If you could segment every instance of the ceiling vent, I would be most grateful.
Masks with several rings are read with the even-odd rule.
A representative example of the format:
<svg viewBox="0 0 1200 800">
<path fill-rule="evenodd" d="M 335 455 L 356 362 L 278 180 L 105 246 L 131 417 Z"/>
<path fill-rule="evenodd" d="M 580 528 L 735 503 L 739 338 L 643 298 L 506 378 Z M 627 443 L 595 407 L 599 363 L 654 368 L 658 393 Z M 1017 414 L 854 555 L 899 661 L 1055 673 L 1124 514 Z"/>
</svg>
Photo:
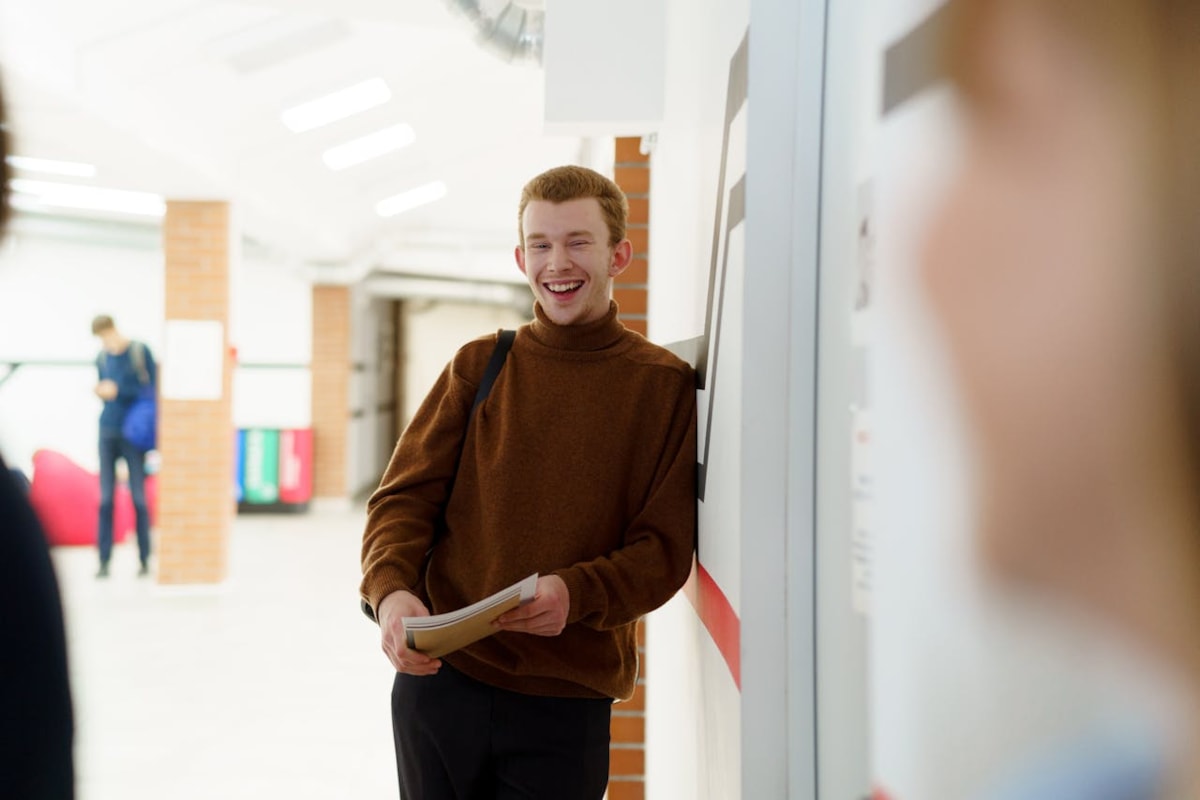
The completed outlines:
<svg viewBox="0 0 1200 800">
<path fill-rule="evenodd" d="M 477 40 L 481 47 L 508 63 L 530 63 L 540 66 L 542 62 L 545 24 L 545 10 L 510 0 L 489 3 L 485 0 L 447 0 L 449 6 L 467 17 L 477 30 Z"/>
</svg>

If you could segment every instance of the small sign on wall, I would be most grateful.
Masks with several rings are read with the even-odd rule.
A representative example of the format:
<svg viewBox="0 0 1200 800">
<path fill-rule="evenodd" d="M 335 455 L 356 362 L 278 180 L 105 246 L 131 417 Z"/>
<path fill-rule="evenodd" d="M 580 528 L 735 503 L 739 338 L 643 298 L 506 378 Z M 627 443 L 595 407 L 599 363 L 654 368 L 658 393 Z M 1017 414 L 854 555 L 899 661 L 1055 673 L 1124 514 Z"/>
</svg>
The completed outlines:
<svg viewBox="0 0 1200 800">
<path fill-rule="evenodd" d="M 875 497 L 871 416 L 872 396 L 868 363 L 875 341 L 873 318 L 876 314 L 875 224 L 872 213 L 873 183 L 869 180 L 860 184 L 858 191 L 858 241 L 854 301 L 851 316 L 851 340 L 853 351 L 853 362 L 856 366 L 851 413 L 851 481 L 852 503 L 851 518 L 852 604 L 855 611 L 865 617 L 871 614 L 874 535 L 873 513 Z"/>
<path fill-rule="evenodd" d="M 875 495 L 871 437 L 872 433 L 869 411 L 856 409 L 853 413 L 851 457 L 851 487 L 853 499 L 852 516 L 852 602 L 854 610 L 867 617 L 871 612 L 874 526 L 872 521 Z"/>
<path fill-rule="evenodd" d="M 169 320 L 165 322 L 161 393 L 162 399 L 183 400 L 220 400 L 223 394 L 224 374 L 224 332 L 222 322 L 209 320 Z"/>
</svg>

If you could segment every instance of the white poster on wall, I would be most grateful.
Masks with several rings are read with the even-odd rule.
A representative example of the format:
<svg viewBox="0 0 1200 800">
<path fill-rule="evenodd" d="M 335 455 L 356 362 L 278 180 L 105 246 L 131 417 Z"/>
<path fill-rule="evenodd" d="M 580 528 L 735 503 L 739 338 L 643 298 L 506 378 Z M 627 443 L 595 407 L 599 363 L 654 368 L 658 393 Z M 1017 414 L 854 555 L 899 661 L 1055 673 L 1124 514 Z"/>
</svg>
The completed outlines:
<svg viewBox="0 0 1200 800">
<path fill-rule="evenodd" d="M 221 322 L 210 320 L 167 320 L 164 327 L 164 351 L 162 361 L 161 395 L 164 399 L 179 400 L 218 400 L 222 398 L 224 381 L 224 327 Z"/>
</svg>

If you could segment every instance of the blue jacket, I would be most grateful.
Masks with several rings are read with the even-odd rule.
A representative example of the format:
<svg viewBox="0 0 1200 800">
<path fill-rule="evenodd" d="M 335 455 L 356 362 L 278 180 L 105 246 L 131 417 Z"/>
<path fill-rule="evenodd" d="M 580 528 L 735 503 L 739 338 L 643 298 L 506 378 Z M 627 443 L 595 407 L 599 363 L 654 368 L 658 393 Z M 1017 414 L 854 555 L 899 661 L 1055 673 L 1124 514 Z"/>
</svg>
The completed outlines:
<svg viewBox="0 0 1200 800">
<path fill-rule="evenodd" d="M 144 343 L 133 341 L 124 352 L 116 355 L 103 351 L 97 356 L 96 362 L 100 380 L 113 380 L 118 386 L 117 398 L 104 402 L 99 423 L 102 430 L 120 430 L 127 411 L 142 391 L 143 385 L 151 387 L 156 386 L 157 368 L 150 350 Z M 145 375 L 140 375 L 139 366 L 144 367 Z"/>
</svg>

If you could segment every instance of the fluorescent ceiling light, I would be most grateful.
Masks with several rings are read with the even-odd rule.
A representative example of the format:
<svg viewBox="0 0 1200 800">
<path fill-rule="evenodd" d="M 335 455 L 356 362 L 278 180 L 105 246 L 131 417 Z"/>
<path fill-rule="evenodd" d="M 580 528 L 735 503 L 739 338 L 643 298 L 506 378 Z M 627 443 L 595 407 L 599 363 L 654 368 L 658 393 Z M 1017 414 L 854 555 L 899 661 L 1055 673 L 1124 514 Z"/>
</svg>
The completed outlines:
<svg viewBox="0 0 1200 800">
<path fill-rule="evenodd" d="M 373 78 L 283 111 L 281 116 L 284 124 L 289 130 L 298 133 L 308 131 L 345 118 L 383 104 L 390 100 L 392 94 L 385 81 L 380 78 Z"/>
<path fill-rule="evenodd" d="M 350 141 L 326 150 L 323 155 L 323 161 L 331 170 L 341 170 L 384 155 L 412 144 L 415 139 L 415 132 L 409 124 L 398 124 Z"/>
<path fill-rule="evenodd" d="M 375 207 L 376 213 L 383 217 L 391 217 L 425 204 L 433 202 L 445 196 L 447 192 L 447 186 L 441 181 L 435 181 L 416 188 L 387 198 L 378 202 Z"/>
<path fill-rule="evenodd" d="M 161 217 L 165 212 L 166 205 L 162 196 L 153 193 L 113 189 L 26 179 L 14 179 L 9 182 L 17 205 L 24 208 L 43 206 L 114 212 L 146 216 Z"/>
<path fill-rule="evenodd" d="M 15 169 L 27 172 L 33 172 L 75 177 L 90 178 L 96 176 L 96 166 L 86 163 L 65 161 L 12 155 L 6 157 L 6 162 Z"/>
</svg>

